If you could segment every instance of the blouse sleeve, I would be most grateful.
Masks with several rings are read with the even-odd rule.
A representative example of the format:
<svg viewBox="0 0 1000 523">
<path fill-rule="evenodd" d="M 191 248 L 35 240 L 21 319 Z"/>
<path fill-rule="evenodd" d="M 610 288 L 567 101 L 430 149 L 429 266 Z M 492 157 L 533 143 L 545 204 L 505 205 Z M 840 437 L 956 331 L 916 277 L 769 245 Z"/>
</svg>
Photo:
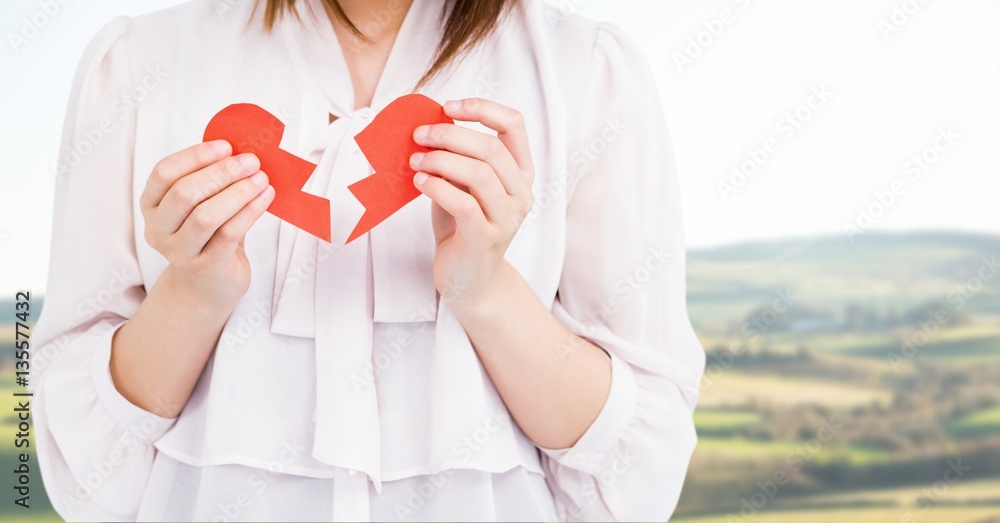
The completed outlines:
<svg viewBox="0 0 1000 523">
<path fill-rule="evenodd" d="M 614 26 L 602 25 L 598 30 L 583 102 L 570 148 L 570 165 L 566 260 L 553 313 L 575 333 L 604 349 L 612 360 L 611 392 L 599 417 L 571 449 L 540 449 L 562 520 L 666 521 L 675 509 L 696 440 L 692 416 L 698 397 L 698 386 L 706 359 L 686 311 L 685 264 L 678 179 L 672 148 L 652 74 L 636 45 Z"/>
<path fill-rule="evenodd" d="M 101 30 L 85 50 L 73 83 L 64 126 L 56 179 L 50 270 L 43 309 L 32 339 L 31 381 L 36 427 L 35 441 L 42 477 L 53 507 L 66 520 L 117 521 L 134 520 L 156 451 L 152 445 L 174 422 L 138 408 L 119 394 L 108 371 L 112 334 L 134 314 L 145 295 L 136 253 L 132 213 L 132 158 L 135 114 L 119 101 L 132 85 L 124 46 L 131 20 L 118 17 Z"/>
</svg>

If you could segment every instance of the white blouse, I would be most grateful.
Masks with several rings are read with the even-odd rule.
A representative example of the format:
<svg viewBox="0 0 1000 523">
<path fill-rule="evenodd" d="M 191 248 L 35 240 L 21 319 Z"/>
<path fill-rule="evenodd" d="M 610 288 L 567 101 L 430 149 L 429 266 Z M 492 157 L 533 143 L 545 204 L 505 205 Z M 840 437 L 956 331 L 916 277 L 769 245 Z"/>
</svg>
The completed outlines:
<svg viewBox="0 0 1000 523">
<path fill-rule="evenodd" d="M 414 90 L 440 40 L 442 0 L 415 0 L 408 11 L 369 108 L 356 109 L 346 63 L 319 0 L 302 0 L 300 21 L 288 16 L 270 33 L 263 31 L 252 1 L 195 0 L 164 11 L 111 21 L 85 50 L 70 99 L 60 156 L 49 285 L 32 352 L 38 453 L 46 489 L 58 513 L 70 520 L 260 521 L 387 520 L 666 520 L 676 505 L 696 438 L 691 417 L 705 358 L 686 314 L 681 214 L 674 158 L 652 75 L 639 50 L 618 28 L 572 16 L 538 0 L 524 0 L 488 39 L 419 91 L 439 102 L 479 95 L 523 112 L 536 165 L 535 205 L 505 256 L 568 329 L 605 349 L 612 361 L 612 392 L 597 419 L 572 449 L 540 449 L 524 435 L 510 416 L 454 313 L 436 292 L 431 275 L 434 247 L 429 199 L 421 196 L 357 241 L 343 245 L 364 209 L 346 187 L 373 172 L 353 139 L 387 103 Z M 116 391 L 108 369 L 111 336 L 135 311 L 168 262 L 145 243 L 137 200 L 156 161 L 199 140 L 211 116 L 231 103 L 259 104 L 286 123 L 280 147 L 319 165 L 305 189 L 331 200 L 333 241 L 330 245 L 266 213 L 250 231 L 244 243 L 253 273 L 251 287 L 232 315 L 187 405 L 177 419 L 160 418 L 130 403 Z M 572 343 L 540 348 L 572 356 Z"/>
</svg>

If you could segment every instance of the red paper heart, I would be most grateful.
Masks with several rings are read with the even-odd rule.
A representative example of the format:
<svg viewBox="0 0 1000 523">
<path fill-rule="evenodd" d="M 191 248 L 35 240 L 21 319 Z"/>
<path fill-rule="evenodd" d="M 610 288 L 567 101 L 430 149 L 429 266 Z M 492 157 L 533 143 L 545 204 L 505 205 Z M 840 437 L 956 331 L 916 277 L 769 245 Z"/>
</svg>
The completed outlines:
<svg viewBox="0 0 1000 523">
<path fill-rule="evenodd" d="M 413 139 L 413 132 L 420 125 L 443 123 L 453 123 L 452 119 L 446 116 L 442 106 L 429 98 L 419 94 L 410 94 L 398 98 L 382 110 L 365 129 L 355 136 L 355 140 L 373 168 L 375 173 L 347 187 L 365 208 L 365 212 L 347 240 L 348 244 L 383 221 L 421 194 L 412 181 L 415 172 L 409 165 L 409 158 L 416 152 L 427 152 L 431 149 L 418 145 Z"/>
<path fill-rule="evenodd" d="M 268 175 L 270 184 L 275 190 L 275 196 L 267 211 L 326 242 L 331 242 L 330 201 L 324 198 L 303 192 L 302 188 L 317 166 L 278 147 L 285 127 L 279 119 L 259 106 L 251 104 L 234 104 L 225 108 L 213 117 L 206 128 L 203 140 L 208 141 L 221 139 L 229 142 L 233 148 L 233 154 L 252 153 L 259 158 L 262 170 Z"/>
</svg>

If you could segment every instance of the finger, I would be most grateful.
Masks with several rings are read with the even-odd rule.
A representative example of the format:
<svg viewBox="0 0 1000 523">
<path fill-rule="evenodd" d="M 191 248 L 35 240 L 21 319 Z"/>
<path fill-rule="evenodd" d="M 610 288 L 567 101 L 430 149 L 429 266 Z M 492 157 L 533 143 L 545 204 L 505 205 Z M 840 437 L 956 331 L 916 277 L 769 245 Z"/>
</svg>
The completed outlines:
<svg viewBox="0 0 1000 523">
<path fill-rule="evenodd" d="M 197 144 L 167 156 L 157 163 L 147 181 L 139 201 L 141 207 L 150 208 L 159 205 L 162 199 L 177 180 L 191 173 L 206 167 L 232 154 L 231 144 L 223 140 L 217 140 Z"/>
<path fill-rule="evenodd" d="M 259 172 L 254 175 L 231 185 L 216 195 L 206 200 L 193 209 L 176 234 L 172 236 L 172 241 L 178 242 L 178 251 L 187 256 L 194 256 L 201 252 L 205 246 L 221 226 L 232 218 L 244 207 L 264 191 L 268 186 L 267 174 Z"/>
<path fill-rule="evenodd" d="M 242 246 L 247 233 L 250 229 L 265 212 L 273 200 L 275 193 L 273 186 L 267 186 L 262 193 L 248 203 L 220 227 L 216 231 L 203 250 L 203 255 L 214 256 L 231 256 L 239 246 Z"/>
<path fill-rule="evenodd" d="M 487 226 L 488 222 L 478 201 L 470 194 L 460 189 L 447 180 L 418 171 L 414 177 L 414 185 L 455 219 L 458 232 L 463 236 L 469 238 L 475 237 L 476 233 L 483 230 Z"/>
<path fill-rule="evenodd" d="M 524 177 L 520 175 L 519 168 L 507 148 L 497 137 L 453 124 L 436 124 L 417 127 L 414 133 L 414 140 L 420 145 L 437 149 L 442 149 L 483 161 L 490 165 L 497 174 L 506 191 L 512 195 L 520 195 L 527 189 Z"/>
<path fill-rule="evenodd" d="M 156 210 L 158 219 L 156 221 L 160 233 L 169 235 L 177 232 L 196 206 L 219 193 L 235 182 L 246 178 L 259 171 L 260 164 L 256 156 L 248 152 L 234 157 L 226 158 L 180 179 L 174 184 L 163 198 Z"/>
<path fill-rule="evenodd" d="M 438 175 L 458 186 L 467 187 L 479 203 L 488 219 L 494 223 L 503 219 L 509 206 L 510 198 L 493 169 L 484 162 L 443 150 L 437 150 L 426 153 L 417 153 L 412 156 L 410 164 L 414 170 Z"/>
<path fill-rule="evenodd" d="M 446 115 L 454 119 L 464 121 L 476 121 L 497 132 L 499 140 L 506 146 L 521 169 L 526 172 L 534 171 L 527 134 L 523 116 L 519 111 L 492 101 L 480 98 L 470 98 L 461 100 L 447 102 L 444 106 Z"/>
</svg>

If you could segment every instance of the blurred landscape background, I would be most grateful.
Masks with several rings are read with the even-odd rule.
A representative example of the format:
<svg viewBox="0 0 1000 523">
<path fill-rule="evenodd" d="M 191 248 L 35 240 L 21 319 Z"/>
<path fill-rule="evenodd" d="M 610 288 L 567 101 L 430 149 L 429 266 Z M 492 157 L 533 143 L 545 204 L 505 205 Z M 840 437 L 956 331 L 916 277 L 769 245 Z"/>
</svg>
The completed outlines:
<svg viewBox="0 0 1000 523">
<path fill-rule="evenodd" d="M 696 420 L 700 439 L 678 513 L 678 519 L 696 521 L 965 522 L 1000 521 L 1000 245 L 1000 236 L 939 234 L 868 235 L 851 244 L 844 237 L 752 244 L 689 253 L 689 304 L 691 317 L 709 358 Z"/>
<path fill-rule="evenodd" d="M 927 522 L 972 523 L 1000 522 L 1000 236 L 939 233 L 867 234 L 852 244 L 842 237 L 747 244 L 689 252 L 689 313 L 707 353 L 707 368 L 696 418 L 700 441 L 675 520 L 705 522 Z M 15 432 L 12 398 L 13 303 L 4 303 L 2 391 L 5 434 Z M 24 521 L 59 521 L 46 502 L 40 478 L 35 467 L 31 516 L 9 503 L 0 504 L 0 519 Z M 11 445 L 2 445 L 4 466 L 12 470 L 16 459 Z M 34 297 L 36 319 L 40 300 Z"/>
</svg>

